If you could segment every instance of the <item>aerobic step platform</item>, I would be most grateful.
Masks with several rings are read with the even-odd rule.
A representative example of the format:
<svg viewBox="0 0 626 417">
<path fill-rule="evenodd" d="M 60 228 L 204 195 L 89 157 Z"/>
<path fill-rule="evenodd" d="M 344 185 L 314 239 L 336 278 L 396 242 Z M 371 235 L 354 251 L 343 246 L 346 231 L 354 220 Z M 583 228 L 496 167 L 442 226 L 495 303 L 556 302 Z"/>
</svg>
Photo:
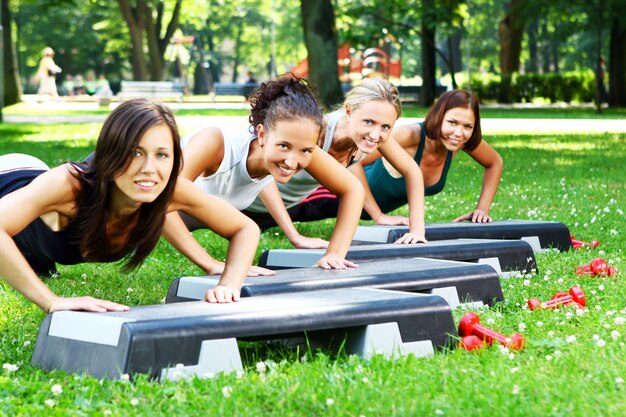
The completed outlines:
<svg viewBox="0 0 626 417">
<path fill-rule="evenodd" d="M 360 288 L 330 290 L 268 295 L 246 298 L 238 302 L 225 304 L 211 304 L 203 301 L 134 307 L 128 312 L 120 313 L 56 312 L 47 315 L 42 322 L 31 364 L 46 370 L 63 370 L 69 372 L 86 372 L 97 378 L 118 378 L 123 374 L 146 373 L 152 378 L 177 378 L 187 375 L 200 376 L 243 369 L 236 340 L 270 340 L 305 335 L 316 346 L 316 341 L 341 343 L 345 339 L 346 352 L 359 354 L 366 358 L 379 353 L 389 357 L 407 354 L 426 356 L 445 346 L 452 346 L 457 333 L 449 305 L 439 296 Z"/>
<path fill-rule="evenodd" d="M 563 223 L 555 222 L 512 220 L 504 220 L 488 223 L 479 223 L 465 222 L 435 223 L 426 225 L 426 239 L 430 241 L 463 238 L 490 239 L 521 239 L 529 242 L 535 251 L 539 251 L 543 249 L 553 248 L 563 251 L 570 250 L 572 246 L 569 229 Z M 395 241 L 408 231 L 408 227 L 370 225 L 358 227 L 353 240 L 354 244 L 362 244 L 366 242 L 375 243 L 391 243 Z"/>
<path fill-rule="evenodd" d="M 344 270 L 325 270 L 317 267 L 296 269 L 280 270 L 273 276 L 247 277 L 241 291 L 242 297 L 272 294 L 355 287 L 364 287 L 411 292 L 423 292 L 442 296 L 454 308 L 463 303 L 482 305 L 504 300 L 498 275 L 492 266 L 480 264 L 419 258 L 369 262 Z M 165 303 L 204 299 L 205 292 L 217 284 L 219 276 L 179 277 L 171 283 Z"/>
<path fill-rule="evenodd" d="M 359 263 L 380 260 L 399 259 L 417 257 L 483 263 L 490 264 L 499 274 L 503 271 L 524 271 L 537 270 L 533 249 L 528 242 L 520 240 L 455 239 L 449 240 L 430 241 L 426 244 L 397 244 L 389 243 L 381 244 L 352 246 L 347 253 L 346 258 Z M 275 270 L 291 268 L 311 267 L 324 255 L 325 251 L 321 249 L 277 249 L 275 250 L 266 250 L 259 259 L 259 265 Z"/>
</svg>

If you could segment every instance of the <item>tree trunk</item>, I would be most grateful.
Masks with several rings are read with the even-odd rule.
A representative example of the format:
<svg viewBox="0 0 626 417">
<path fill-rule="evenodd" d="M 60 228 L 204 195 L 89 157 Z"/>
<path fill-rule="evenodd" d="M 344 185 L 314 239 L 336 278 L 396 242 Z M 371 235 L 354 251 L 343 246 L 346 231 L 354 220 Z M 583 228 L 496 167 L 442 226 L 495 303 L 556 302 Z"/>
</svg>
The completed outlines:
<svg viewBox="0 0 626 417">
<path fill-rule="evenodd" d="M 318 92 L 318 98 L 325 107 L 330 108 L 344 100 L 339 80 L 338 60 L 338 39 L 335 22 L 334 12 L 331 0 L 301 0 L 301 11 L 305 43 L 308 55 L 309 79 Z"/>
<path fill-rule="evenodd" d="M 500 49 L 499 54 L 500 59 L 501 81 L 501 86 L 499 94 L 499 102 L 511 102 L 511 77 L 513 73 L 518 72 L 520 63 L 521 46 L 524 32 L 524 21 L 521 15 L 523 0 L 510 0 L 507 6 L 507 11 L 504 18 L 499 22 L 498 29 Z"/>
<path fill-rule="evenodd" d="M 10 105 L 19 102 L 22 93 L 19 78 L 17 62 L 17 58 L 13 41 L 11 27 L 11 16 L 9 6 L 9 0 L 2 0 L 1 11 L 2 38 L 3 46 L 2 50 L 3 56 L 4 92 L 4 100 L 1 105 Z"/>
<path fill-rule="evenodd" d="M 536 19 L 529 24 L 527 31 L 528 39 L 529 55 L 529 59 L 526 66 L 526 71 L 532 73 L 538 72 L 538 50 L 537 41 L 538 23 Z"/>
<path fill-rule="evenodd" d="M 609 49 L 609 107 L 626 107 L 626 27 L 620 24 L 620 17 L 616 14 L 611 23 Z"/>
<path fill-rule="evenodd" d="M 128 0 L 117 0 L 124 19 L 128 25 L 131 39 L 131 61 L 134 80 L 148 80 L 148 66 L 143 51 L 143 34 L 144 30 L 143 13 L 137 13 L 136 9 L 131 9 Z M 138 0 L 137 3 L 137 8 L 141 5 L 145 5 L 144 1 Z"/>
<path fill-rule="evenodd" d="M 152 19 L 154 11 L 146 0 L 136 0 L 136 6 L 132 7 L 127 0 L 118 0 L 122 15 L 128 26 L 131 38 L 131 49 L 133 76 L 134 80 L 160 80 L 164 78 L 164 53 L 178 25 L 182 0 L 177 0 L 164 36 L 160 37 L 163 21 L 163 2 L 157 2 L 156 19 Z M 148 50 L 149 64 L 144 53 L 144 33 L 146 37 L 146 45 Z"/>
<path fill-rule="evenodd" d="M 427 107 L 431 105 L 434 101 L 436 93 L 435 89 L 436 85 L 435 75 L 436 65 L 435 27 L 432 23 L 437 21 L 433 15 L 435 8 L 434 0 L 425 0 L 422 5 L 422 18 L 420 34 L 421 44 L 422 76 L 422 86 L 420 91 L 419 100 L 421 105 Z"/>
</svg>

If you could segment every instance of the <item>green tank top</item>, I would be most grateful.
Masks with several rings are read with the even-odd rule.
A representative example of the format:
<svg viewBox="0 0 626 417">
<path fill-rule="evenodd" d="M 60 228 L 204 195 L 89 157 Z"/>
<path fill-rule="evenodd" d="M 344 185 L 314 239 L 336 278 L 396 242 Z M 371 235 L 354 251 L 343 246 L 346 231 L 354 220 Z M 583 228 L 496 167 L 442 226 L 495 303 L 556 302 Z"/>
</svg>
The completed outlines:
<svg viewBox="0 0 626 417">
<path fill-rule="evenodd" d="M 369 186 L 376 201 L 382 211 L 387 213 L 397 208 L 407 204 L 407 199 L 406 182 L 404 177 L 396 178 L 392 177 L 383 164 L 383 159 L 381 158 L 373 163 L 364 167 L 365 172 Z M 448 171 L 452 160 L 453 152 L 448 151 L 440 179 L 434 184 L 425 188 L 425 196 L 434 195 L 442 191 L 445 185 Z M 425 146 L 426 134 L 423 126 L 423 122 L 420 122 L 421 132 L 420 142 L 414 158 L 417 164 L 420 165 Z"/>
</svg>

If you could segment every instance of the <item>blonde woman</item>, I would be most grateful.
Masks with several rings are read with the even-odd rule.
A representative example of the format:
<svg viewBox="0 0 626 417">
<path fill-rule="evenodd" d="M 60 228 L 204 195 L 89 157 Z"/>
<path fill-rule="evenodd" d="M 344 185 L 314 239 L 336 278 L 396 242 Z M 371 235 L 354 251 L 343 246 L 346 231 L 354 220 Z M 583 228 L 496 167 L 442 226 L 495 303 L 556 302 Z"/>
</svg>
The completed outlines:
<svg viewBox="0 0 626 417">
<path fill-rule="evenodd" d="M 40 61 L 38 70 L 34 80 L 39 82 L 39 86 L 38 93 L 40 102 L 43 95 L 47 94 L 51 95 L 54 100 L 58 101 L 59 97 L 57 92 L 56 81 L 56 74 L 61 73 L 62 69 L 54 63 L 54 50 L 47 46 L 43 51 L 42 58 Z"/>
<path fill-rule="evenodd" d="M 409 225 L 409 232 L 400 238 L 396 243 L 410 243 L 425 242 L 424 205 L 424 190 L 422 174 L 418 165 L 403 149 L 397 142 L 389 139 L 396 120 L 401 116 L 401 105 L 397 88 L 382 78 L 372 78 L 364 80 L 348 93 L 342 106 L 337 110 L 325 116 L 325 131 L 317 145 L 346 167 L 360 180 L 365 190 L 365 198 L 364 209 L 371 218 L 381 225 Z M 277 224 L 285 231 L 294 227 L 291 221 L 311 221 L 336 216 L 338 201 L 334 194 L 325 189 L 318 190 L 318 197 L 334 199 L 333 213 L 318 210 L 314 197 L 309 195 L 319 187 L 319 183 L 305 172 L 299 172 L 287 183 L 278 185 L 280 195 L 271 195 L 267 192 L 260 194 L 260 198 L 244 211 L 263 228 L 270 227 Z M 363 167 L 358 161 L 375 152 L 383 156 L 406 181 L 406 191 L 409 207 L 409 217 L 389 216 L 382 212 L 369 189 Z M 317 246 L 311 245 L 307 247 L 325 247 L 328 243 L 317 238 Z"/>
</svg>

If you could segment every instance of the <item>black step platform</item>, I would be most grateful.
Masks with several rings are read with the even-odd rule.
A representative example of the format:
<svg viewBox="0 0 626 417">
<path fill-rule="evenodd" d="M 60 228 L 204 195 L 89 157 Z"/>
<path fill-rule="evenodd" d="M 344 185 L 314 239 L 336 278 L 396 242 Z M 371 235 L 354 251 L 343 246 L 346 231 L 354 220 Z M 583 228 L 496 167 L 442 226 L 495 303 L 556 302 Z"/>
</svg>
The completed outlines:
<svg viewBox="0 0 626 417">
<path fill-rule="evenodd" d="M 86 372 L 97 378 L 118 378 L 123 374 L 146 373 L 152 378 L 177 378 L 188 375 L 206 376 L 210 374 L 243 369 L 236 340 L 270 340 L 305 335 L 312 342 L 332 340 L 339 345 L 345 338 L 345 352 L 359 354 L 366 358 L 378 353 L 391 357 L 407 354 L 419 356 L 431 355 L 435 349 L 451 346 L 457 334 L 449 305 L 439 296 L 360 288 L 340 289 L 249 297 L 235 303 L 211 304 L 203 301 L 134 307 L 125 313 L 56 312 L 47 315 L 42 322 L 33 355 L 32 365 L 47 370 L 63 370 L 69 372 Z"/>
<path fill-rule="evenodd" d="M 371 261 L 419 257 L 448 260 L 483 263 L 491 265 L 499 273 L 503 271 L 515 272 L 537 270 L 533 249 L 528 242 L 520 240 L 466 239 L 430 241 L 426 244 L 396 244 L 390 243 L 352 246 L 345 257 L 358 263 Z M 276 270 L 291 268 L 311 267 L 324 255 L 325 251 L 321 249 L 278 249 L 267 250 L 261 255 L 258 265 Z"/>
<path fill-rule="evenodd" d="M 354 287 L 364 287 L 413 292 L 423 292 L 442 296 L 454 308 L 463 303 L 479 305 L 491 305 L 504 299 L 498 275 L 490 265 L 420 258 L 369 262 L 361 264 L 358 268 L 352 268 L 345 270 L 324 270 L 318 267 L 280 270 L 274 276 L 248 277 L 241 290 L 242 297 L 272 294 Z M 205 276 L 201 277 L 184 277 L 176 279 L 170 286 L 165 303 L 204 299 L 205 292 L 217 284 L 219 276 Z"/>
<path fill-rule="evenodd" d="M 430 241 L 439 240 L 463 238 L 490 239 L 520 239 L 528 241 L 535 251 L 552 248 L 562 251 L 570 250 L 572 246 L 569 229 L 563 223 L 539 221 L 509 220 L 502 220 L 489 223 L 478 223 L 466 222 L 434 223 L 426 225 L 426 239 Z M 391 243 L 395 241 L 408 231 L 408 227 L 370 225 L 358 227 L 353 240 L 353 244 L 376 243 Z"/>
</svg>

